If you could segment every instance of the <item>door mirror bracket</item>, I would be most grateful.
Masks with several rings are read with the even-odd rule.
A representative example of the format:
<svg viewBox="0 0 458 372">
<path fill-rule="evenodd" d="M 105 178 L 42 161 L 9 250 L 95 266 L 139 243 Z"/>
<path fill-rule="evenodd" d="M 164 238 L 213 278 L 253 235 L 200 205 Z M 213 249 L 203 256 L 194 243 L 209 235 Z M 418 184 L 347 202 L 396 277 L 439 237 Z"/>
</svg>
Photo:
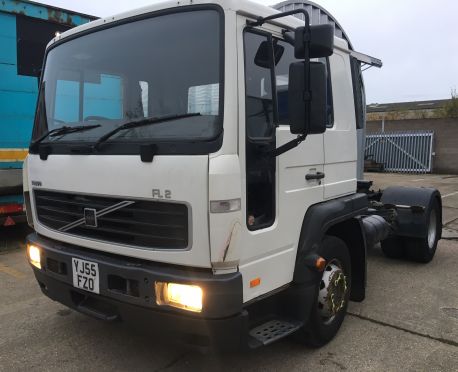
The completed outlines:
<svg viewBox="0 0 458 372">
<path fill-rule="evenodd" d="M 278 156 L 296 147 L 306 139 L 307 135 L 324 133 L 326 129 L 327 113 L 327 75 L 326 66 L 322 63 L 309 61 L 313 58 L 327 57 L 333 54 L 334 44 L 334 27 L 328 24 L 311 26 L 309 14 L 305 9 L 296 9 L 264 17 L 259 17 L 254 21 L 247 21 L 248 27 L 255 27 L 263 25 L 267 21 L 299 13 L 303 14 L 305 25 L 294 29 L 294 38 L 286 30 L 282 32 L 286 41 L 294 46 L 294 56 L 303 61 L 291 63 L 289 70 L 288 99 L 288 110 L 291 134 L 298 134 L 296 138 L 274 150 L 273 155 Z"/>
<path fill-rule="evenodd" d="M 297 136 L 298 137 L 277 148 L 273 151 L 272 155 L 275 157 L 279 156 L 292 149 L 296 147 L 300 144 L 306 139 L 307 135 L 306 134 L 302 134 Z"/>
</svg>

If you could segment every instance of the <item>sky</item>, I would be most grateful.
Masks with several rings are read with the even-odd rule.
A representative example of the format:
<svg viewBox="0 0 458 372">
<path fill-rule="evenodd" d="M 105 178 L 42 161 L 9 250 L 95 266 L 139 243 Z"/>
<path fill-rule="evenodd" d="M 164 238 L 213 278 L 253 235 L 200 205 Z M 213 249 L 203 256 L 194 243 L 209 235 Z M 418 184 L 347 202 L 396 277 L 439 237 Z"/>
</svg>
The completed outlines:
<svg viewBox="0 0 458 372">
<path fill-rule="evenodd" d="M 325 8 L 336 18 L 347 34 L 355 50 L 381 59 L 384 65 L 382 69 L 372 68 L 364 72 L 366 89 L 367 103 L 381 103 L 441 99 L 450 98 L 452 90 L 458 89 L 458 0 L 437 0 L 433 1 L 411 0 L 315 0 L 315 2 Z M 101 17 L 112 15 L 131 9 L 158 2 L 158 0 L 80 0 L 76 1 L 66 0 L 35 0 L 51 5 Z M 254 0 L 265 5 L 275 4 L 276 0 Z"/>
</svg>

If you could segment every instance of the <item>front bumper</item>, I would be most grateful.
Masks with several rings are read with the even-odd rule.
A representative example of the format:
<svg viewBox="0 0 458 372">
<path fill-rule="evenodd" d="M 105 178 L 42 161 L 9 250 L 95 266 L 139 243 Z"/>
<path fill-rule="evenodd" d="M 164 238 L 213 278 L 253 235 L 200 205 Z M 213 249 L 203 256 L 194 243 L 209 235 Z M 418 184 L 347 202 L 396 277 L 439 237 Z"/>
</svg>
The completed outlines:
<svg viewBox="0 0 458 372">
<path fill-rule="evenodd" d="M 104 320 L 121 320 L 151 331 L 153 336 L 160 337 L 167 335 L 175 340 L 203 347 L 210 346 L 226 350 L 236 350 L 247 345 L 248 325 L 248 314 L 243 309 L 242 282 L 241 273 L 214 276 L 211 271 L 172 266 L 98 252 L 48 239 L 33 233 L 27 237 L 27 242 L 40 246 L 42 269 L 33 268 L 37 280 L 44 294 L 52 299 L 80 312 Z M 202 312 L 197 314 L 182 310 L 156 304 L 154 285 L 156 281 L 182 283 L 199 285 L 203 290 L 204 295 Z M 100 291 L 99 295 L 73 287 L 72 265 L 71 261 L 72 257 L 79 258 L 98 263 L 99 269 Z"/>
</svg>

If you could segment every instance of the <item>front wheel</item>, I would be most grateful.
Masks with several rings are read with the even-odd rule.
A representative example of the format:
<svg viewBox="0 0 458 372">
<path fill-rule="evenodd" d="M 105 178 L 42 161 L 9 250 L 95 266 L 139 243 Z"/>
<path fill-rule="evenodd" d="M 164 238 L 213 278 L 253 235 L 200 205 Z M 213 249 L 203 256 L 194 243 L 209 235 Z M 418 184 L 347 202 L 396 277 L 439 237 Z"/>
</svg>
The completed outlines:
<svg viewBox="0 0 458 372">
<path fill-rule="evenodd" d="M 320 248 L 317 253 L 326 260 L 326 266 L 322 274 L 321 279 L 317 288 L 315 300 L 309 320 L 302 329 L 297 332 L 296 337 L 297 340 L 311 347 L 321 347 L 330 341 L 337 333 L 345 317 L 348 304 L 351 287 L 351 262 L 349 252 L 345 243 L 340 239 L 333 236 L 326 236 L 323 240 Z"/>
</svg>

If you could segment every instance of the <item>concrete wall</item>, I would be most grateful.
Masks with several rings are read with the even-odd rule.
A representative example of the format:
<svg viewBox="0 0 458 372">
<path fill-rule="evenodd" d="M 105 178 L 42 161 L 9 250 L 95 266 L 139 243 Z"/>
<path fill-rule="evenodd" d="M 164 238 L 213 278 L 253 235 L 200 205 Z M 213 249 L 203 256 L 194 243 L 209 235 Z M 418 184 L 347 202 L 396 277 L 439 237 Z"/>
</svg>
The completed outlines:
<svg viewBox="0 0 458 372">
<path fill-rule="evenodd" d="M 385 120 L 385 132 L 399 131 L 420 130 L 434 130 L 434 149 L 435 155 L 433 158 L 433 172 L 445 174 L 458 174 L 458 118 L 442 118 L 438 119 L 426 119 L 404 120 Z M 382 125 L 381 121 L 367 121 L 367 134 L 373 133 L 381 131 Z"/>
</svg>

